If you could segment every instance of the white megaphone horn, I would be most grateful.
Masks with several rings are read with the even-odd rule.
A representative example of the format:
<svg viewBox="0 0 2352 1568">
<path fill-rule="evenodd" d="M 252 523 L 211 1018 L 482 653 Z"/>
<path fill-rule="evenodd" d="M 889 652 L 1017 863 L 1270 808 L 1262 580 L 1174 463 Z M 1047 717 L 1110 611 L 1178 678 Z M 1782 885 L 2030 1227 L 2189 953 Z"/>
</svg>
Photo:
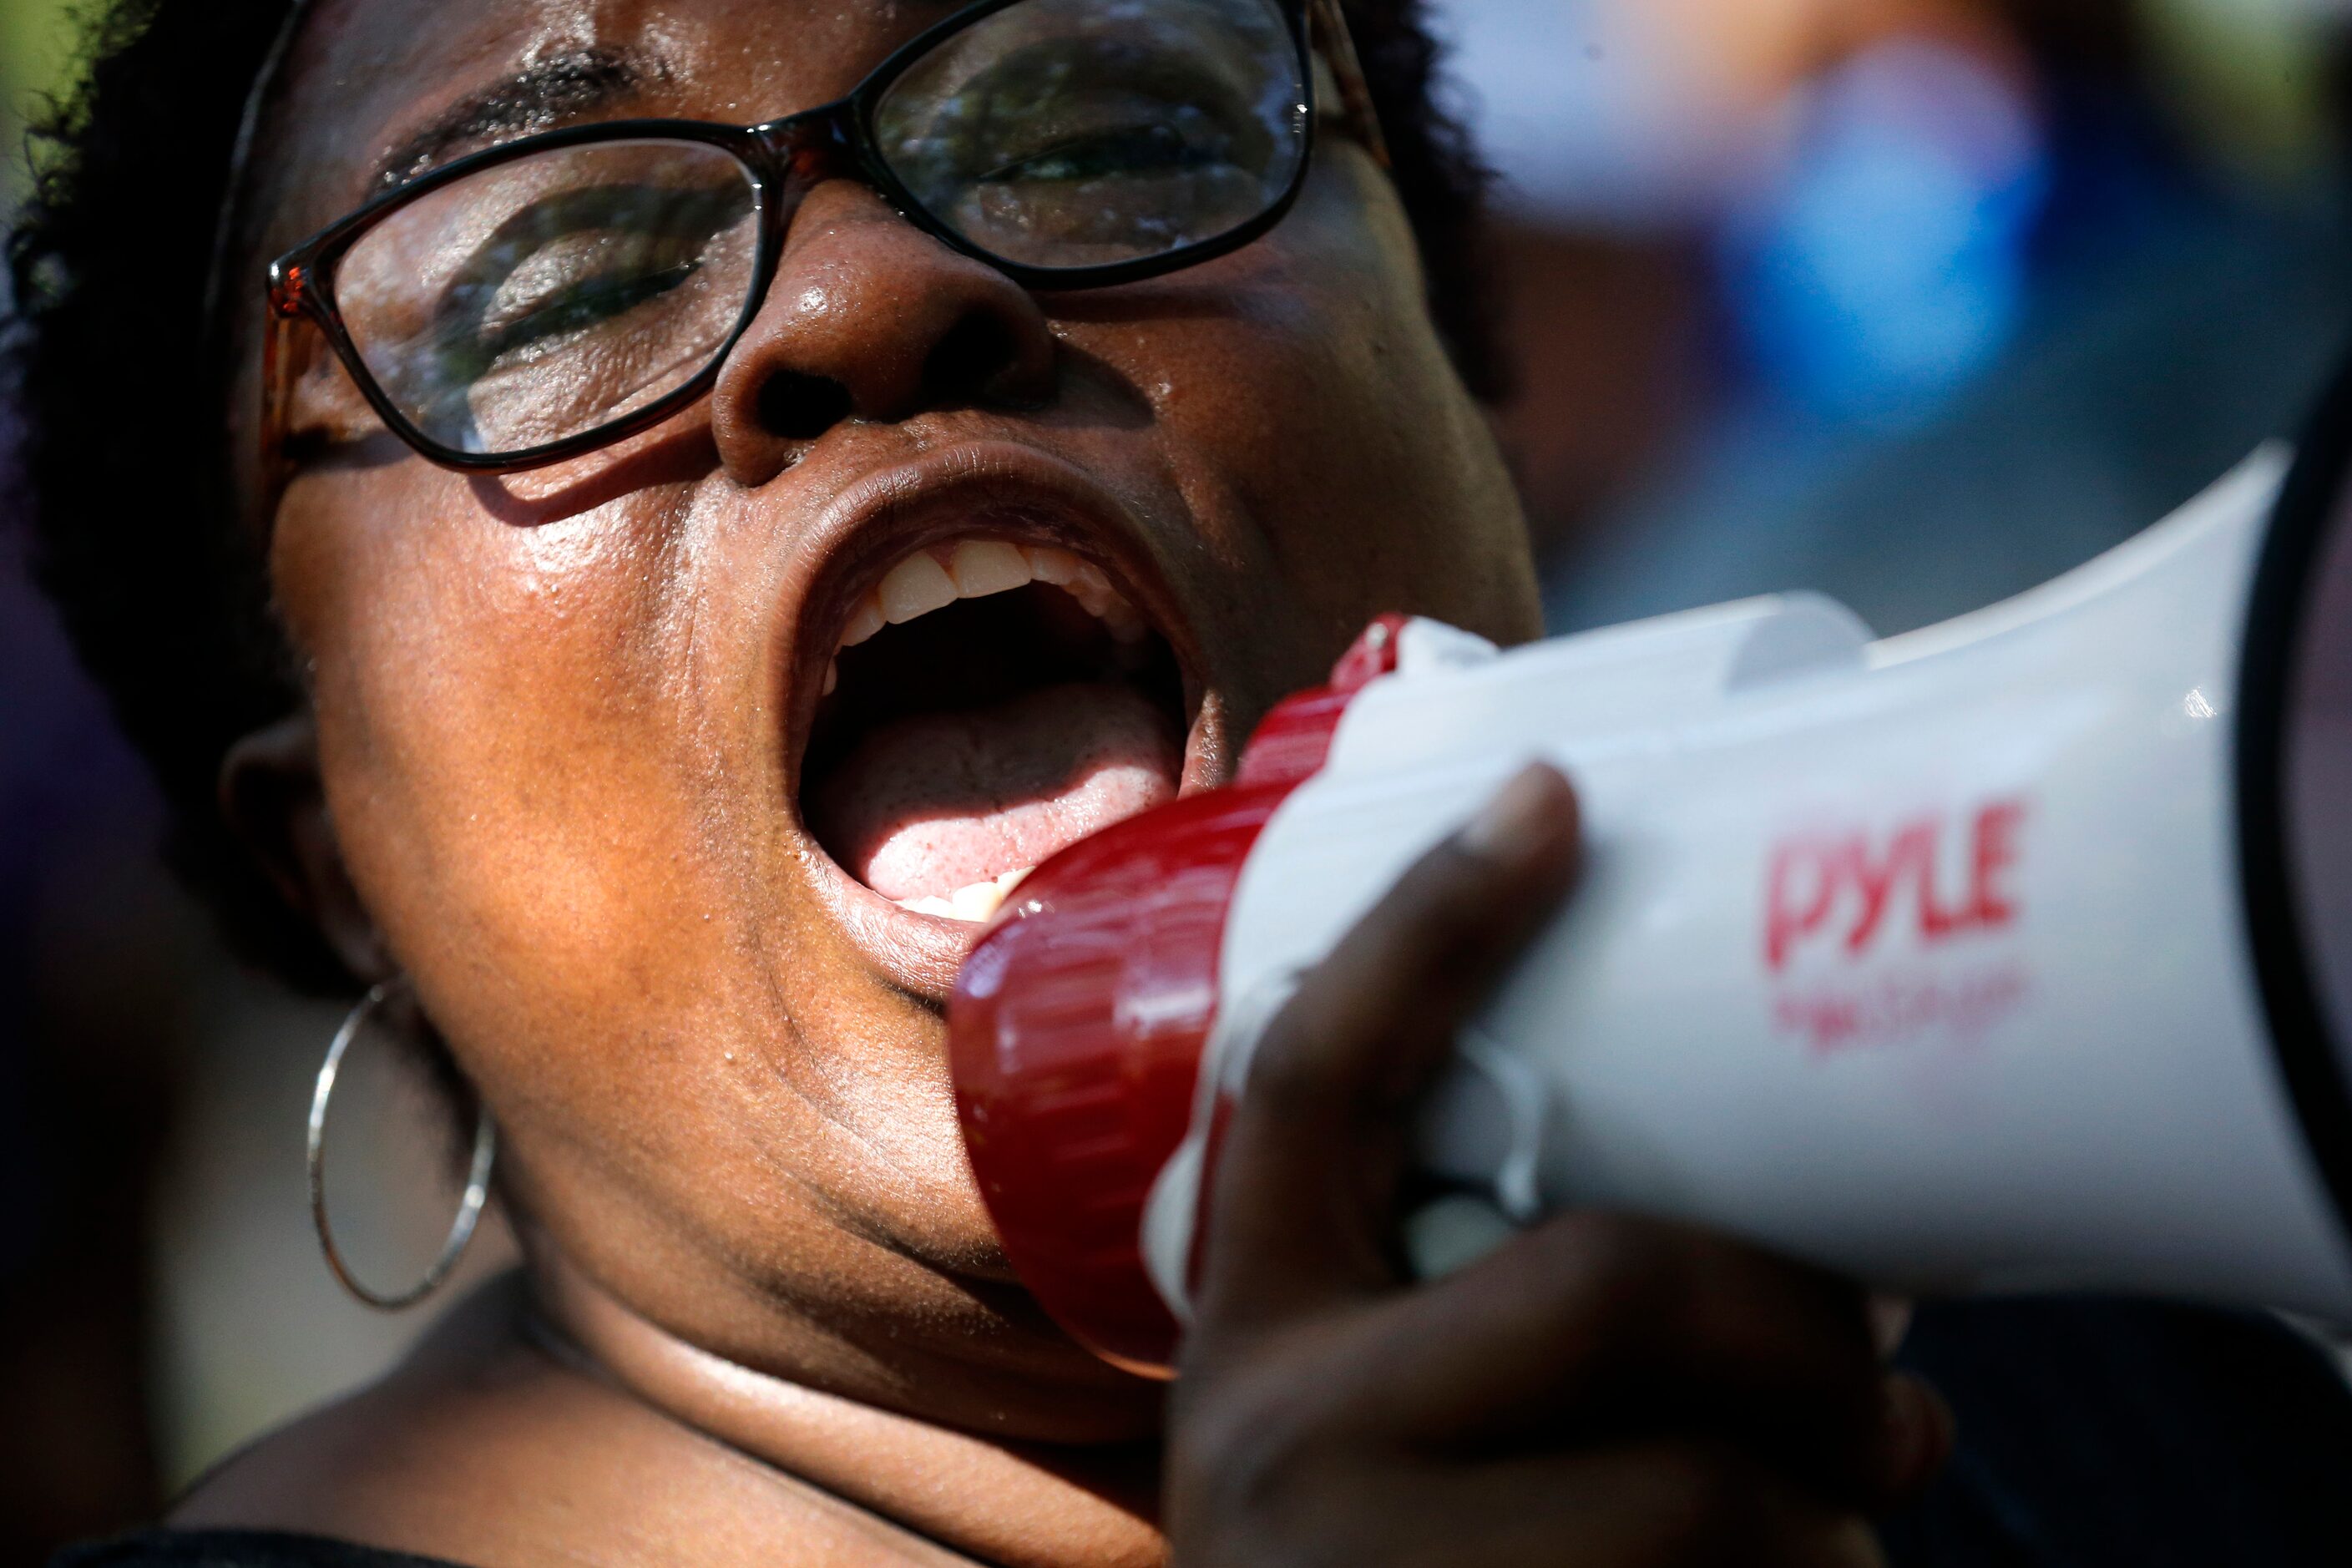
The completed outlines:
<svg viewBox="0 0 2352 1568">
<path fill-rule="evenodd" d="M 1567 1205 L 1598 1205 L 1703 1222 L 1899 1291 L 2102 1287 L 2294 1309 L 2352 1324 L 2352 380 L 2345 383 L 2295 456 L 2266 449 L 2171 519 L 2069 575 L 2000 606 L 1882 642 L 1832 602 L 1803 595 L 1747 602 L 1502 652 L 1450 628 L 1391 616 L 1371 628 L 1325 688 L 1279 705 L 1251 742 L 1236 784 L 1123 822 L 1040 867 L 967 962 L 950 1015 L 956 1088 L 972 1164 L 1016 1269 L 1066 1328 L 1117 1362 L 1163 1368 L 1185 1313 L 1220 1110 L 1243 1092 L 1260 1026 L 1402 869 L 1531 757 L 1552 760 L 1578 783 L 1588 836 L 1585 881 L 1481 1014 L 1425 1112 L 1422 1160 L 1439 1196 L 1408 1227 L 1431 1259 Z"/>
</svg>

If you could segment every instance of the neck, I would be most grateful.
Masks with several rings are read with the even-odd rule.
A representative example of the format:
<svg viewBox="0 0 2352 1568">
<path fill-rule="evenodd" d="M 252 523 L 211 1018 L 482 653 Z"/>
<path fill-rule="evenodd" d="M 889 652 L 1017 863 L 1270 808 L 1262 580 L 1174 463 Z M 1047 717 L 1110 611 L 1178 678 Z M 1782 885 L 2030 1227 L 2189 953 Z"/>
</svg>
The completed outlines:
<svg viewBox="0 0 2352 1568">
<path fill-rule="evenodd" d="M 1161 1568 L 1167 1553 L 1156 1524 L 1157 1450 L 1055 1448 L 996 1441 L 820 1391 L 723 1360 L 641 1317 L 550 1247 L 533 1260 L 537 1299 L 548 1325 L 625 1390 L 677 1421 L 837 1497 L 970 1557 L 1012 1568 Z"/>
</svg>

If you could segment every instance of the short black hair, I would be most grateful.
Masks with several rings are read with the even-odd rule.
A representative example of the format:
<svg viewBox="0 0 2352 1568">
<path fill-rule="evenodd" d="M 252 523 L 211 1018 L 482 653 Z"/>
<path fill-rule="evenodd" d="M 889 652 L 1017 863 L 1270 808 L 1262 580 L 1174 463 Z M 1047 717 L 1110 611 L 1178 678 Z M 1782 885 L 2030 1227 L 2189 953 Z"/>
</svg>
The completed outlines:
<svg viewBox="0 0 2352 1568">
<path fill-rule="evenodd" d="M 88 14 L 79 83 L 38 116 L 27 142 L 36 183 L 6 248 L 15 310 L 5 345 L 25 425 L 16 510 L 32 527 L 32 563 L 79 653 L 157 778 L 168 815 L 167 859 L 216 914 L 239 952 L 305 991 L 347 992 L 352 984 L 317 931 L 288 907 L 221 820 L 215 796 L 219 763 L 236 739 L 297 710 L 301 686 L 269 598 L 265 562 L 235 513 L 226 421 L 232 365 L 206 332 L 205 294 L 246 101 L 295 0 L 112 0 Z M 1392 160 L 1392 179 L 1418 240 L 1433 318 L 1471 393 L 1491 402 L 1503 389 L 1480 222 L 1487 175 L 1462 123 L 1446 105 L 1423 0 L 1346 0 L 1346 10 Z M 178 412 L 173 419 L 142 417 L 157 403 Z"/>
</svg>

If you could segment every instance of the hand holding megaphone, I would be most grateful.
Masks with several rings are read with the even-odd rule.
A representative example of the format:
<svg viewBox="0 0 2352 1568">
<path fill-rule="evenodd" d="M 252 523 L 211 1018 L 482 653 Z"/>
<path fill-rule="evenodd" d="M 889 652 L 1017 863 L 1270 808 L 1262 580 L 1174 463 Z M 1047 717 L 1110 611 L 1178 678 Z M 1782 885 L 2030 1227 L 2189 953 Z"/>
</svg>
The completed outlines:
<svg viewBox="0 0 2352 1568">
<path fill-rule="evenodd" d="M 1950 1447 L 1950 1419 L 1924 1384 L 1879 1364 L 1860 1290 L 1832 1277 L 1696 1227 L 1584 1211 L 1555 1216 L 1447 1279 L 1415 1286 L 1393 1223 L 1417 1180 L 1410 1137 L 1415 1109 L 1492 986 L 1554 912 L 1576 865 L 1579 835 L 1573 797 L 1558 773 L 1534 769 L 1416 864 L 1311 972 L 1260 1043 L 1252 1085 L 1223 1127 L 1197 1285 L 1196 1317 L 1171 1413 L 1165 1521 L 1178 1564 L 1326 1560 L 1355 1564 L 1718 1562 L 1866 1565 L 1881 1562 L 1864 1521 L 1906 1503 Z"/>
<path fill-rule="evenodd" d="M 1582 885 L 1451 1040 L 1453 1062 L 1421 1107 L 1415 1167 L 1434 1197 L 1409 1224 L 1427 1258 L 1465 1253 L 1563 1208 L 1597 1207 L 1692 1222 L 1904 1292 L 2106 1286 L 2352 1318 L 2352 392 L 2337 397 L 2297 461 L 2264 452 L 2179 514 L 2079 572 L 2003 606 L 1881 643 L 1838 606 L 1807 596 L 1749 602 L 1502 653 L 1447 627 L 1391 619 L 1373 627 L 1323 689 L 1277 707 L 1245 752 L 1237 784 L 1124 822 L 1042 866 L 967 963 L 950 1016 L 958 1096 L 974 1168 L 1014 1265 L 1048 1310 L 1094 1348 L 1131 1366 L 1165 1366 L 1198 1287 L 1204 1203 L 1270 1021 L 1421 853 L 1455 832 L 1530 757 L 1571 776 L 1584 806 Z"/>
</svg>

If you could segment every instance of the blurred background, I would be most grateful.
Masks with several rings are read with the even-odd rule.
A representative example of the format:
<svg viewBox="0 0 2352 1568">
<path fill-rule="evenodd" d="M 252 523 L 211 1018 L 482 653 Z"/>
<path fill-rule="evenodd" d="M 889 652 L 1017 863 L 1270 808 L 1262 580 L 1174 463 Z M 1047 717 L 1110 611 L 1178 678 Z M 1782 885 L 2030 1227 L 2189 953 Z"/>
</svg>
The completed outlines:
<svg viewBox="0 0 2352 1568">
<path fill-rule="evenodd" d="M 1559 632 L 1775 588 L 1823 588 L 1890 634 L 1979 605 L 2066 570 L 2159 518 L 2267 437 L 2291 434 L 2352 334 L 2352 174 L 2346 163 L 2352 0 L 1433 0 L 1454 49 L 1455 91 L 1503 176 L 1502 304 L 1524 373 L 1502 424 L 1538 537 L 1549 616 Z M 256 1430 L 377 1371 L 420 1325 L 351 1303 L 319 1262 L 305 1206 L 301 1128 L 312 1076 L 339 1016 L 240 974 L 155 865 L 153 804 L 24 575 L 9 519 L 0 521 L 0 1568 L 151 1514 L 172 1491 Z M 423 1267 L 454 1200 L 421 1171 L 415 1150 L 442 1142 L 430 1101 L 383 1068 L 346 1087 L 363 1127 L 338 1128 L 335 1213 L 362 1259 L 390 1282 Z M 23 114 L 72 68 L 65 0 L 0 0 L 0 216 L 20 189 Z M 467 1271 L 494 1268 L 511 1244 L 492 1233 Z"/>
</svg>

